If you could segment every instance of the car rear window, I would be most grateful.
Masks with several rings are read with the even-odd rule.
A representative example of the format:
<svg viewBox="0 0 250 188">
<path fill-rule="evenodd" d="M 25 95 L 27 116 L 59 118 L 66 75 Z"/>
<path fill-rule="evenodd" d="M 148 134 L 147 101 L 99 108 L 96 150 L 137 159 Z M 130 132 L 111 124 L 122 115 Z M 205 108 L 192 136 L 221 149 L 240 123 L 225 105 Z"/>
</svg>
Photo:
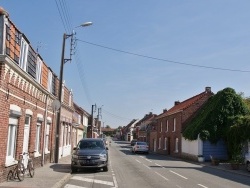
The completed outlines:
<svg viewBox="0 0 250 188">
<path fill-rule="evenodd" d="M 137 145 L 147 145 L 147 143 L 145 142 L 137 142 Z"/>
</svg>

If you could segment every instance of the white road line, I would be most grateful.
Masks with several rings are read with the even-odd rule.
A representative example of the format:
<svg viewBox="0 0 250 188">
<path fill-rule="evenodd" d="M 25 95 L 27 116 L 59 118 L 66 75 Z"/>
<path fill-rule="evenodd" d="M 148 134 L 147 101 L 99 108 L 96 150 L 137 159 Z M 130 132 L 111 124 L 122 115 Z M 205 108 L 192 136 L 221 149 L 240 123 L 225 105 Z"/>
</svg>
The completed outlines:
<svg viewBox="0 0 250 188">
<path fill-rule="evenodd" d="M 181 186 L 177 185 L 175 185 L 179 188 L 181 188 Z"/>
<path fill-rule="evenodd" d="M 168 179 L 162 175 L 157 172 L 155 172 L 155 173 L 164 179 L 168 181 L 170 180 Z"/>
<path fill-rule="evenodd" d="M 152 162 L 152 161 L 148 159 L 144 159 L 148 161 L 148 162 Z"/>
<path fill-rule="evenodd" d="M 68 184 L 67 184 L 63 187 L 66 188 L 87 188 L 85 187 L 79 186 Z"/>
<path fill-rule="evenodd" d="M 113 176 L 114 186 L 114 188 L 118 188 L 118 184 L 115 176 Z"/>
<path fill-rule="evenodd" d="M 114 186 L 114 183 L 112 182 L 100 180 L 93 179 L 80 177 L 79 176 L 75 176 L 70 179 L 78 180 L 82 181 L 95 183 L 108 185 L 113 186 Z"/>
<path fill-rule="evenodd" d="M 157 166 L 162 167 L 162 166 L 156 163 L 154 164 Z"/>
<path fill-rule="evenodd" d="M 135 160 L 139 163 L 142 163 L 138 160 Z"/>
<path fill-rule="evenodd" d="M 197 184 L 200 186 L 204 188 L 209 188 L 201 184 Z"/>
<path fill-rule="evenodd" d="M 143 165 L 149 169 L 151 169 L 151 168 L 144 164 Z"/>
<path fill-rule="evenodd" d="M 185 179 L 189 179 L 171 170 L 169 171 Z"/>
<path fill-rule="evenodd" d="M 111 161 L 110 160 L 110 165 L 112 173 L 113 180 L 114 184 L 114 187 L 111 188 L 118 188 L 118 184 L 116 179 L 114 171 L 112 167 Z"/>
</svg>

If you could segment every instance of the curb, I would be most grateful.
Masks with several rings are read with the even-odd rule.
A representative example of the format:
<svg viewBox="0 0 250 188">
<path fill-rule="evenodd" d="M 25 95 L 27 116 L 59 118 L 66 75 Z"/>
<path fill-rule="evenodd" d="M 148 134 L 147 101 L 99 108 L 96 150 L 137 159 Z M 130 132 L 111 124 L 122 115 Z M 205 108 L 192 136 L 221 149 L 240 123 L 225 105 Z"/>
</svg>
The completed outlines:
<svg viewBox="0 0 250 188">
<path fill-rule="evenodd" d="M 72 176 L 70 172 L 69 174 L 64 175 L 64 177 L 54 185 L 53 184 L 52 188 L 61 188 L 63 184 L 69 180 Z"/>
</svg>

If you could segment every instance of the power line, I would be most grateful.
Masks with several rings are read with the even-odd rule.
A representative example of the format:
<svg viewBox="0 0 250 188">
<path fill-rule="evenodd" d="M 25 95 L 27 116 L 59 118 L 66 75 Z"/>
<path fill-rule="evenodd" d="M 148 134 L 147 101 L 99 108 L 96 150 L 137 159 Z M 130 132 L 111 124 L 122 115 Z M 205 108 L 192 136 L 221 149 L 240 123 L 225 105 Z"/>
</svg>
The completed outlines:
<svg viewBox="0 0 250 188">
<path fill-rule="evenodd" d="M 200 65 L 186 63 L 175 61 L 165 59 L 149 56 L 144 55 L 131 52 L 126 51 L 113 48 L 97 44 L 82 40 L 78 39 L 75 39 L 81 42 L 95 46 L 96 46 L 110 50 L 128 54 L 145 58 L 161 61 L 177 64 L 183 65 L 196 67 L 203 68 L 218 70 L 227 71 L 237 72 L 241 72 L 250 73 L 250 70 L 231 69 L 216 67 Z"/>
</svg>

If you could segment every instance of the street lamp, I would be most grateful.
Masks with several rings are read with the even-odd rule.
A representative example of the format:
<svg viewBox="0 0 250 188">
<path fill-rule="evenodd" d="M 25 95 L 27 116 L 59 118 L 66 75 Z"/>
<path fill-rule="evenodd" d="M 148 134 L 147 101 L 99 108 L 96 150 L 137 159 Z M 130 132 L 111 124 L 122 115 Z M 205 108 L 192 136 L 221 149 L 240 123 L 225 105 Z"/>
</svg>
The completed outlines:
<svg viewBox="0 0 250 188">
<path fill-rule="evenodd" d="M 59 91 L 58 95 L 60 104 L 61 104 L 59 109 L 57 117 L 56 132 L 55 149 L 55 163 L 58 163 L 59 155 L 59 140 L 60 126 L 61 118 L 62 100 L 62 91 L 63 73 L 64 65 L 66 62 L 72 60 L 70 59 L 66 59 L 64 58 L 65 50 L 65 42 L 67 38 L 72 37 L 76 34 L 72 32 L 72 34 L 68 34 L 64 33 L 63 35 L 62 52 L 61 57 L 61 61 L 59 85 Z M 76 27 L 84 27 L 92 25 L 92 22 L 86 22 L 82 24 Z"/>
</svg>

